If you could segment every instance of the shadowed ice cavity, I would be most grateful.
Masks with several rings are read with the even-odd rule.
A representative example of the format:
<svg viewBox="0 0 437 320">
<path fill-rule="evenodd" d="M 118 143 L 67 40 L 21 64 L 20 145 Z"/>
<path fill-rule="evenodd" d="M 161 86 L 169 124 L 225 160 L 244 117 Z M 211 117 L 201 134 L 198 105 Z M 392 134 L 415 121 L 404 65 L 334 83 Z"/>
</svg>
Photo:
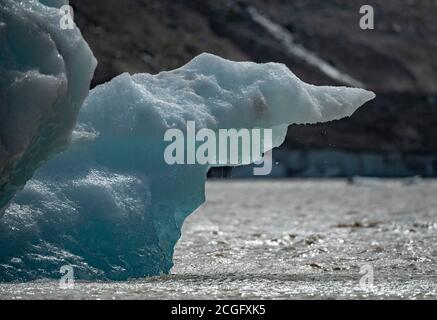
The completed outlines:
<svg viewBox="0 0 437 320">
<path fill-rule="evenodd" d="M 80 113 L 70 148 L 47 163 L 15 198 L 0 223 L 0 273 L 2 280 L 59 277 L 59 266 L 66 264 L 74 265 L 77 278 L 121 279 L 166 273 L 171 269 L 173 250 L 185 218 L 205 201 L 204 186 L 209 165 L 167 165 L 164 160 L 164 149 L 170 143 L 163 140 L 165 131 L 170 128 L 179 128 L 185 132 L 187 121 L 195 121 L 196 129 L 260 128 L 273 129 L 273 147 L 280 145 L 285 138 L 287 126 L 292 123 L 312 123 L 328 121 L 351 115 L 358 107 L 374 97 L 373 93 L 361 89 L 326 87 L 318 87 L 303 83 L 285 65 L 273 63 L 263 64 L 229 61 L 210 54 L 202 54 L 179 69 L 154 75 L 147 74 L 121 75 L 91 91 Z"/>
</svg>

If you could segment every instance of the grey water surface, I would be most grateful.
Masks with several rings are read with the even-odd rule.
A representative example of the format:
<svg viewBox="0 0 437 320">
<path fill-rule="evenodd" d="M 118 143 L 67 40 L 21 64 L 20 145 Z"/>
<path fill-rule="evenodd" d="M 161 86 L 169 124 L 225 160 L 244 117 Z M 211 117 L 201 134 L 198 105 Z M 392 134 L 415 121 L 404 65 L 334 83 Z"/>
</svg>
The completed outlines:
<svg viewBox="0 0 437 320">
<path fill-rule="evenodd" d="M 174 266 L 171 274 L 122 282 L 84 282 L 76 278 L 74 289 L 61 289 L 57 280 L 42 280 L 26 283 L 0 284 L 0 299 L 241 299 L 352 299 L 365 298 L 388 299 L 437 299 L 437 180 L 406 179 L 390 180 L 357 178 L 352 181 L 340 180 L 246 180 L 211 181 L 207 183 L 207 202 L 188 218 L 183 228 L 183 235 L 175 249 Z M 360 275 L 360 269 L 364 266 L 365 273 Z M 373 270 L 373 287 L 370 279 Z"/>
</svg>

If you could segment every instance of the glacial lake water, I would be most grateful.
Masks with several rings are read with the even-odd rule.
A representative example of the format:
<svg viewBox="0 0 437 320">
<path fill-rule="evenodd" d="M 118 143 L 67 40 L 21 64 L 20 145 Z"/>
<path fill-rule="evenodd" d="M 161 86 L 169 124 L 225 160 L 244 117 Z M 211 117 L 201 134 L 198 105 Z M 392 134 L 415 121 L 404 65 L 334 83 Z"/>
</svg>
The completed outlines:
<svg viewBox="0 0 437 320">
<path fill-rule="evenodd" d="M 215 180 L 207 182 L 207 202 L 188 218 L 183 228 L 183 235 L 175 250 L 174 267 L 171 274 L 122 282 L 84 282 L 77 278 L 73 289 L 61 289 L 58 280 L 42 280 L 25 283 L 0 283 L 0 299 L 232 299 L 403 299 L 437 299 L 437 180 L 404 179 L 394 180 L 364 179 L 346 180 Z"/>
</svg>

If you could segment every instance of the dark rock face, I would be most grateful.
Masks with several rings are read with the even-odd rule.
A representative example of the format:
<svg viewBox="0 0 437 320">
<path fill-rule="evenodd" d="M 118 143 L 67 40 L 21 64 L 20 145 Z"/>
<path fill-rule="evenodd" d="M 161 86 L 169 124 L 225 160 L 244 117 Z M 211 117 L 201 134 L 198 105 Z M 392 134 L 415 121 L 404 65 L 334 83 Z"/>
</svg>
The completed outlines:
<svg viewBox="0 0 437 320">
<path fill-rule="evenodd" d="M 314 150 L 324 149 L 354 152 L 369 152 L 382 154 L 401 153 L 412 155 L 437 155 L 436 133 L 437 115 L 437 44 L 435 37 L 437 30 L 437 5 L 432 1 L 391 0 L 385 1 L 367 1 L 375 9 L 375 30 L 361 30 L 359 26 L 361 1 L 355 0 L 273 1 L 223 0 L 181 1 L 159 0 L 139 0 L 124 2 L 116 0 L 72 0 L 76 21 L 98 60 L 99 64 L 92 85 L 107 81 L 122 72 L 149 72 L 154 73 L 179 67 L 201 52 L 207 51 L 234 60 L 272 61 L 285 63 L 294 73 L 305 81 L 316 84 L 339 84 L 315 67 L 288 53 L 283 44 L 264 28 L 254 21 L 248 11 L 250 6 L 291 34 L 294 40 L 340 71 L 358 80 L 377 93 L 377 99 L 350 118 L 328 124 L 307 126 L 291 126 L 285 149 Z"/>
<path fill-rule="evenodd" d="M 293 57 L 288 57 L 280 43 L 250 18 L 246 8 L 253 5 L 263 14 L 292 33 L 297 41 L 336 67 L 363 82 L 371 89 L 380 92 L 411 92 L 431 94 L 437 94 L 437 61 L 433 58 L 437 52 L 437 43 L 433 40 L 437 30 L 435 19 L 437 8 L 433 1 L 368 1 L 375 9 L 375 30 L 361 30 L 359 26 L 361 1 L 324 0 L 300 1 L 246 1 L 205 0 L 199 1 L 135 0 L 125 3 L 115 0 L 98 0 L 94 1 L 72 0 L 76 15 L 76 21 L 96 54 L 99 64 L 94 83 L 101 83 L 123 71 L 140 72 L 155 72 L 182 66 L 195 55 L 205 51 L 221 55 L 228 59 L 284 62 L 290 66 L 300 78 L 320 84 L 332 84 L 332 80 L 323 78 L 322 74 Z"/>
</svg>

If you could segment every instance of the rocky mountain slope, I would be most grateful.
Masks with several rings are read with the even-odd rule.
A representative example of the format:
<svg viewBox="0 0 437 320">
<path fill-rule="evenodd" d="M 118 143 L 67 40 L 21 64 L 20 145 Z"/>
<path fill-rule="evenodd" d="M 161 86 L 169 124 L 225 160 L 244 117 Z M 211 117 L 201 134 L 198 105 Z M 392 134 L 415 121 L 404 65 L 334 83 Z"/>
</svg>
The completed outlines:
<svg viewBox="0 0 437 320">
<path fill-rule="evenodd" d="M 367 1 L 375 10 L 375 30 L 362 30 L 359 26 L 361 0 L 299 0 L 295 1 L 275 0 L 270 1 L 252 0 L 185 0 L 181 1 L 161 0 L 132 0 L 128 1 L 108 0 L 72 0 L 76 21 L 93 50 L 99 63 L 92 85 L 104 82 L 123 72 L 156 72 L 176 68 L 204 50 L 234 60 L 272 61 L 285 63 L 303 80 L 317 84 L 343 84 L 340 80 L 329 75 L 318 62 L 324 63 L 335 71 L 351 77 L 377 93 L 377 99 L 350 118 L 328 124 L 307 126 L 291 126 L 285 148 L 303 150 L 325 150 L 348 151 L 359 154 L 371 152 L 383 156 L 395 153 L 404 156 L 437 155 L 437 40 L 437 2 L 430 0 L 401 0 Z M 316 63 L 296 53 L 296 48 L 316 57 Z M 257 21 L 254 11 L 266 20 Z"/>
</svg>

